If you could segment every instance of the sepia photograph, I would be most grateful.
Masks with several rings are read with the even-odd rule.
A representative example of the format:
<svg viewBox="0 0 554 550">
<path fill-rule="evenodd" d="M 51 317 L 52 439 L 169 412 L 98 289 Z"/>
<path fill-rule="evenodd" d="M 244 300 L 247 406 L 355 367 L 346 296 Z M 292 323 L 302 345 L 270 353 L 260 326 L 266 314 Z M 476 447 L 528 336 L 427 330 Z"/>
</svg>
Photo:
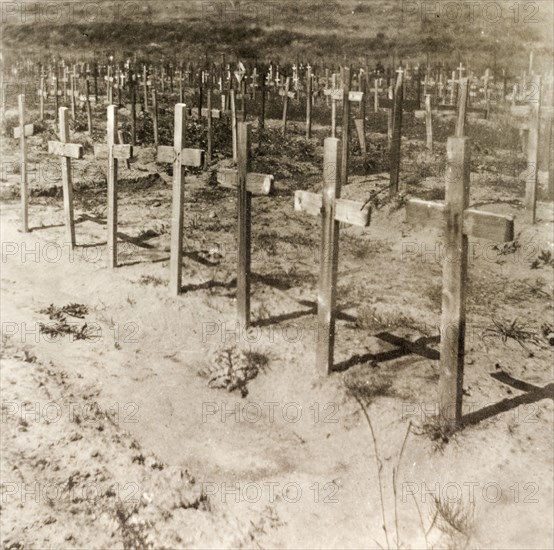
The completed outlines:
<svg viewBox="0 0 554 550">
<path fill-rule="evenodd" d="M 1 0 L 0 49 L 0 402 L 0 550 L 551 550 L 554 540 L 554 0 Z"/>
</svg>

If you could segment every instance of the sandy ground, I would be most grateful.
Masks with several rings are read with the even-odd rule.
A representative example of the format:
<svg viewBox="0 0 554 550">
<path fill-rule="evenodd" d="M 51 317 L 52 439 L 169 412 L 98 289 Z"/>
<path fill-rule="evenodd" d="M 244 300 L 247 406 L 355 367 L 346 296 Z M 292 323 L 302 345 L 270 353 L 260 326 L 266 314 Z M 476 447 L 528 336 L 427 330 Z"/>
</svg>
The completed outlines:
<svg viewBox="0 0 554 550">
<path fill-rule="evenodd" d="M 496 250 L 486 241 L 472 242 L 469 272 L 465 391 L 466 428 L 445 442 L 429 422 L 437 387 L 441 281 L 440 230 L 407 226 L 402 204 L 377 204 L 369 229 L 342 228 L 339 270 L 336 372 L 326 379 L 316 377 L 314 335 L 318 269 L 319 221 L 293 211 L 293 189 L 320 190 L 319 160 L 277 181 L 275 195 L 253 199 L 253 328 L 247 331 L 235 324 L 236 193 L 208 185 L 208 173 L 187 176 L 183 294 L 176 299 L 167 293 L 171 182 L 166 168 L 155 165 L 151 151 L 141 150 L 131 175 L 122 170 L 119 200 L 120 266 L 113 272 L 106 269 L 105 184 L 76 182 L 77 249 L 71 254 L 66 244 L 58 180 L 32 185 L 29 234 L 20 234 L 16 174 L 2 181 L 2 458 L 1 543 L 4 548 L 379 548 L 549 548 L 554 544 L 552 348 L 542 334 L 544 324 L 553 325 L 553 266 L 530 266 L 543 251 L 552 251 L 553 205 L 540 202 L 536 227 L 522 223 L 521 184 L 472 166 L 472 205 L 516 216 L 517 247 Z M 206 374 L 217 369 L 222 351 L 233 347 L 255 353 L 260 373 L 247 383 L 247 395 L 210 387 Z M 78 335 L 49 336 L 39 325 L 56 323 L 43 311 L 51 305 L 83 304 L 82 317 L 65 316 Z M 380 179 L 356 174 L 342 195 L 364 201 Z M 439 198 L 444 179 L 432 175 L 407 188 L 411 196 Z M 426 155 L 417 140 L 406 140 L 404 164 L 434 166 L 437 157 Z M 488 329 L 514 322 L 524 333 L 520 343 Z M 350 388 L 364 386 L 373 434 Z M 46 158 L 44 139 L 38 136 L 29 139 L 30 156 L 37 161 Z M 4 159 L 16 159 L 16 142 L 5 139 Z M 89 155 L 75 167 L 87 164 L 103 172 L 105 164 Z M 321 138 L 316 127 L 315 149 L 321 155 Z M 76 132 L 74 142 L 87 139 Z"/>
</svg>

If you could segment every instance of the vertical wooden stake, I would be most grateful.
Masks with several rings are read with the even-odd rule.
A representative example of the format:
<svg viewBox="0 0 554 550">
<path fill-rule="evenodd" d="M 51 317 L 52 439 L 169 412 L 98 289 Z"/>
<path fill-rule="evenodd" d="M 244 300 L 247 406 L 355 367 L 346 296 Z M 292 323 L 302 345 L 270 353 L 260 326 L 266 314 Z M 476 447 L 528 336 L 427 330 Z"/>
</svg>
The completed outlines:
<svg viewBox="0 0 554 550">
<path fill-rule="evenodd" d="M 236 161 L 237 159 L 237 119 L 236 112 L 235 91 L 232 87 L 230 90 L 231 117 L 232 133 L 232 140 L 233 160 Z"/>
<path fill-rule="evenodd" d="M 108 174 L 107 183 L 108 189 L 107 236 L 107 246 L 108 268 L 113 269 L 117 267 L 117 183 L 118 159 L 115 158 L 113 149 L 118 141 L 116 137 L 117 133 L 117 106 L 109 104 L 107 114 L 107 136 L 108 158 Z"/>
<path fill-rule="evenodd" d="M 58 79 L 56 75 L 53 80 L 54 80 L 54 88 L 55 108 L 55 116 L 57 122 L 59 119 L 59 107 L 58 86 Z"/>
<path fill-rule="evenodd" d="M 70 247 L 73 250 L 76 244 L 74 219 L 73 198 L 72 176 L 71 167 L 71 159 L 66 156 L 62 156 L 61 160 L 62 172 L 62 181 L 64 201 L 64 208 L 66 232 Z M 62 106 L 59 110 L 60 132 L 60 141 L 63 143 L 69 143 L 69 124 L 68 109 Z"/>
<path fill-rule="evenodd" d="M 145 112 L 148 108 L 148 79 L 147 68 L 145 64 L 143 67 L 143 96 L 144 106 Z"/>
<path fill-rule="evenodd" d="M 349 96 L 351 85 L 351 67 L 344 67 L 343 76 L 343 106 L 342 129 L 342 149 L 341 160 L 342 164 L 340 169 L 341 183 L 342 186 L 346 186 L 348 181 L 349 142 L 350 134 L 350 105 Z"/>
<path fill-rule="evenodd" d="M 527 146 L 527 174 L 525 199 L 526 217 L 528 223 L 535 224 L 536 220 L 537 187 L 538 181 L 538 159 L 541 97 L 541 76 L 530 76 L 529 89 L 533 91 L 529 98 L 531 109 L 529 120 L 529 126 Z"/>
<path fill-rule="evenodd" d="M 152 93 L 152 104 L 153 126 L 154 142 L 155 146 L 159 146 L 158 123 L 158 116 L 157 93 L 156 88 L 157 87 L 153 86 Z"/>
<path fill-rule="evenodd" d="M 207 170 L 212 161 L 212 93 L 211 78 L 207 90 L 207 141 L 206 164 L 206 168 Z"/>
<path fill-rule="evenodd" d="M 339 223 L 335 219 L 335 207 L 336 199 L 340 198 L 341 186 L 341 165 L 343 165 L 340 151 L 345 149 L 341 144 L 341 140 L 334 138 L 326 138 L 324 144 L 324 177 L 323 200 L 321 215 L 322 219 L 322 233 L 320 253 L 320 264 L 318 302 L 318 332 L 316 348 L 316 366 L 320 376 L 327 376 L 332 369 L 333 365 L 335 332 L 337 267 L 338 263 L 339 237 Z"/>
<path fill-rule="evenodd" d="M 184 168 L 182 164 L 182 151 L 184 147 L 186 130 L 186 105 L 180 103 L 175 106 L 174 133 L 174 151 L 173 174 L 172 208 L 171 248 L 170 263 L 170 280 L 169 287 L 170 293 L 176 296 L 181 292 L 182 270 L 183 244 L 184 212 Z"/>
<path fill-rule="evenodd" d="M 447 257 L 443 264 L 443 285 L 440 354 L 441 369 L 439 383 L 439 401 L 440 421 L 447 427 L 454 430 L 458 428 L 461 422 L 462 410 L 465 328 L 465 286 L 467 279 L 468 240 L 463 231 L 463 220 L 464 210 L 469 206 L 470 157 L 466 137 L 449 137 L 447 144 L 446 192 L 445 198 L 446 224 L 444 233 L 445 247 Z"/>
<path fill-rule="evenodd" d="M 259 119 L 258 125 L 260 130 L 263 130 L 265 127 L 265 113 L 266 91 L 266 73 L 265 69 L 261 71 L 261 82 L 260 86 L 261 94 L 261 101 Z"/>
<path fill-rule="evenodd" d="M 92 136 L 92 116 L 90 100 L 90 96 L 89 77 L 87 76 L 85 80 L 85 89 L 86 97 L 85 101 L 87 117 L 87 126 L 88 134 Z"/>
<path fill-rule="evenodd" d="M 286 136 L 287 126 L 288 104 L 288 94 L 290 87 L 290 77 L 287 77 L 285 81 L 285 92 L 283 106 L 283 112 L 282 119 L 283 127 L 282 131 L 284 136 Z"/>
<path fill-rule="evenodd" d="M 390 155 L 390 185 L 389 190 L 391 196 L 399 192 L 399 187 L 400 164 L 401 156 L 401 144 L 402 122 L 403 98 L 403 71 L 399 70 L 395 88 L 393 109 L 392 112 L 392 123 L 393 121 Z"/>
<path fill-rule="evenodd" d="M 238 264 L 237 287 L 237 310 L 239 322 L 242 329 L 247 329 L 250 325 L 250 285 L 251 263 L 251 193 L 247 191 L 246 185 L 247 175 L 250 168 L 250 125 L 242 121 L 238 126 L 238 189 L 239 193 L 238 202 Z"/>
<path fill-rule="evenodd" d="M 20 134 L 19 138 L 20 150 L 20 157 L 21 191 L 21 228 L 22 232 L 29 232 L 28 217 L 28 208 L 29 196 L 27 172 L 26 151 L 25 124 L 25 95 L 22 94 L 18 96 L 19 110 L 19 124 Z"/>
<path fill-rule="evenodd" d="M 135 147 L 136 141 L 136 83 L 133 78 L 134 74 L 130 73 L 130 83 L 129 81 L 130 89 L 131 113 L 131 145 Z"/>
<path fill-rule="evenodd" d="M 433 140 L 432 119 L 431 96 L 432 95 L 428 94 L 425 97 L 426 122 L 426 135 L 427 139 L 426 146 L 429 151 L 433 151 Z"/>
<path fill-rule="evenodd" d="M 76 117 L 76 102 L 75 95 L 76 89 L 75 82 L 76 76 L 72 73 L 70 76 L 70 83 L 71 103 L 70 101 L 71 109 L 71 114 L 74 121 Z"/>
<path fill-rule="evenodd" d="M 469 85 L 469 78 L 461 78 L 459 83 L 458 100 L 458 116 L 456 124 L 455 135 L 457 137 L 463 137 L 465 133 L 465 126 L 467 106 Z"/>
<path fill-rule="evenodd" d="M 179 81 L 179 101 L 180 103 L 184 103 L 184 99 L 183 78 L 183 63 L 180 64 Z"/>
<path fill-rule="evenodd" d="M 310 66 L 307 70 L 307 83 L 306 114 L 306 139 L 311 139 L 312 127 L 312 77 L 311 70 Z"/>
<path fill-rule="evenodd" d="M 39 117 L 40 121 L 44 121 L 44 106 L 45 84 L 45 77 L 41 75 L 40 80 L 40 96 L 39 113 Z"/>
</svg>

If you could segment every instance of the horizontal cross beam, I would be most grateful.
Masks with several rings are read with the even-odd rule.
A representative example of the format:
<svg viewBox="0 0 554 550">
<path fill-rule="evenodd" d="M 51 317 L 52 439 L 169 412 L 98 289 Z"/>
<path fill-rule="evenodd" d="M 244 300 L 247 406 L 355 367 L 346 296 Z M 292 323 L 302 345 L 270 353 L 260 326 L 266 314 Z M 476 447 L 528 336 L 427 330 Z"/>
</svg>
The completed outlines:
<svg viewBox="0 0 554 550">
<path fill-rule="evenodd" d="M 480 211 L 475 209 L 465 209 L 463 219 L 463 231 L 466 236 L 470 237 L 487 239 L 497 242 L 508 242 L 514 240 L 514 217 Z M 406 218 L 409 223 L 413 223 L 422 224 L 426 222 L 430 222 L 440 227 L 444 226 L 446 222 L 446 208 L 444 204 L 431 202 L 418 199 L 412 199 L 407 202 L 406 209 Z"/>
<path fill-rule="evenodd" d="M 31 124 L 26 124 L 24 127 L 24 137 L 28 137 L 33 135 L 34 133 L 34 126 L 31 122 Z M 21 133 L 20 128 L 19 126 L 13 128 L 13 137 L 16 139 L 20 138 Z"/>
<path fill-rule="evenodd" d="M 335 220 L 341 222 L 360 227 L 368 227 L 370 223 L 371 212 L 371 208 L 360 202 L 346 199 L 338 198 L 335 202 Z M 294 207 L 296 211 L 304 212 L 316 216 L 322 213 L 323 202 L 322 195 L 299 190 L 295 192 L 295 200 Z"/>
<path fill-rule="evenodd" d="M 79 159 L 83 158 L 83 146 L 80 144 L 76 144 L 66 143 L 54 141 L 48 141 L 48 150 L 49 154 L 53 154 L 70 158 Z"/>
<path fill-rule="evenodd" d="M 211 114 L 212 118 L 217 118 L 217 119 L 221 118 L 221 110 L 217 109 L 211 109 Z M 197 107 L 195 108 L 191 108 L 190 111 L 191 115 L 198 117 L 198 109 Z M 202 108 L 202 117 L 208 117 L 208 109 L 206 108 Z"/>
<path fill-rule="evenodd" d="M 196 167 L 200 167 L 204 166 L 204 151 L 199 149 L 185 148 L 181 150 L 181 163 L 183 166 Z M 157 151 L 157 163 L 173 163 L 175 159 L 175 151 L 173 146 L 158 146 Z"/>
<path fill-rule="evenodd" d="M 269 195 L 273 188 L 274 176 L 260 173 L 247 173 L 246 178 L 246 188 L 248 192 L 257 195 Z M 222 187 L 231 188 L 238 188 L 238 171 L 235 169 L 222 169 L 217 172 L 217 181 Z"/>
<path fill-rule="evenodd" d="M 330 96 L 331 99 L 338 101 L 342 101 L 343 99 L 344 93 L 343 89 L 324 89 L 324 96 Z M 362 102 L 364 94 L 360 91 L 349 91 L 348 96 L 349 101 L 354 102 Z"/>
<path fill-rule="evenodd" d="M 112 149 L 113 157 L 118 159 L 127 160 L 133 157 L 133 146 L 128 144 L 115 144 Z M 108 157 L 108 146 L 101 144 L 94 144 L 94 152 L 95 158 L 103 159 Z"/>
</svg>

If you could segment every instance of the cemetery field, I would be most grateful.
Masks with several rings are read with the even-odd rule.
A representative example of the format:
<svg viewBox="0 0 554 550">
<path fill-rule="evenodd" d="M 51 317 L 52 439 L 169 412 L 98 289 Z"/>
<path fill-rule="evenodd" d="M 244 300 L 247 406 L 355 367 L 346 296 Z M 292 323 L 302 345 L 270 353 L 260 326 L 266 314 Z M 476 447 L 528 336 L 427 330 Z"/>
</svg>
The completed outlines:
<svg viewBox="0 0 554 550">
<path fill-rule="evenodd" d="M 514 219 L 514 236 L 501 243 L 492 228 L 486 238 L 469 237 L 467 272 L 462 426 L 454 432 L 435 419 L 440 343 L 456 327 L 441 323 L 444 264 L 457 261 L 444 246 L 445 228 L 407 223 L 409 199 L 444 202 L 448 138 L 456 133 L 456 114 L 433 113 L 433 150 L 426 147 L 426 120 L 405 111 L 402 127 L 399 193 L 389 194 L 389 151 L 386 110 L 367 113 L 367 159 L 363 159 L 355 130 L 350 130 L 347 186 L 343 184 L 341 198 L 356 201 L 349 220 L 372 207 L 368 227 L 340 223 L 333 372 L 327 378 L 316 375 L 316 349 L 324 339 L 318 319 L 318 290 L 325 263 L 321 261 L 322 218 L 294 208 L 297 190 L 321 194 L 324 171 L 324 140 L 329 137 L 329 107 L 321 101 L 314 106 L 311 137 L 306 139 L 303 108 L 292 100 L 286 135 L 282 131 L 280 97 L 266 105 L 265 129 L 252 115 L 250 171 L 275 176 L 270 194 L 251 196 L 250 326 L 238 316 L 238 190 L 220 185 L 223 170 L 234 168 L 230 121 L 225 117 L 213 121 L 211 165 L 187 168 L 184 180 L 182 270 L 178 296 L 171 291 L 172 219 L 175 163 L 161 162 L 151 141 L 152 118 L 139 113 L 132 159 L 119 161 L 117 177 L 117 259 L 110 269 L 107 196 L 110 166 L 94 147 L 106 143 L 106 105 L 92 105 L 94 126 L 89 134 L 85 110 L 79 108 L 69 124 L 70 144 L 82 144 L 82 158 L 72 159 L 75 247 L 68 240 L 60 159 L 50 152 L 48 142 L 61 140 L 53 109 L 38 123 L 36 102 L 29 103 L 27 118 L 35 122 L 34 134 L 26 138 L 29 187 L 29 232 L 21 232 L 20 147 L 11 130 L 19 125 L 17 106 L 6 109 L 2 145 L 1 205 L 3 346 L 2 355 L 2 547 L 9 548 L 548 548 L 553 544 L 553 258 L 554 209 L 544 185 L 539 185 L 535 223 L 530 223 L 525 206 L 528 157 L 509 109 L 498 108 L 487 120 L 468 114 L 465 129 L 471 155 L 469 207 Z M 165 97 L 159 101 L 159 144 L 173 147 L 175 102 Z M 186 119 L 184 145 L 207 149 L 206 121 Z M 119 108 L 120 146 L 129 142 L 130 110 Z M 338 116 L 337 138 L 344 137 Z"/>
</svg>

